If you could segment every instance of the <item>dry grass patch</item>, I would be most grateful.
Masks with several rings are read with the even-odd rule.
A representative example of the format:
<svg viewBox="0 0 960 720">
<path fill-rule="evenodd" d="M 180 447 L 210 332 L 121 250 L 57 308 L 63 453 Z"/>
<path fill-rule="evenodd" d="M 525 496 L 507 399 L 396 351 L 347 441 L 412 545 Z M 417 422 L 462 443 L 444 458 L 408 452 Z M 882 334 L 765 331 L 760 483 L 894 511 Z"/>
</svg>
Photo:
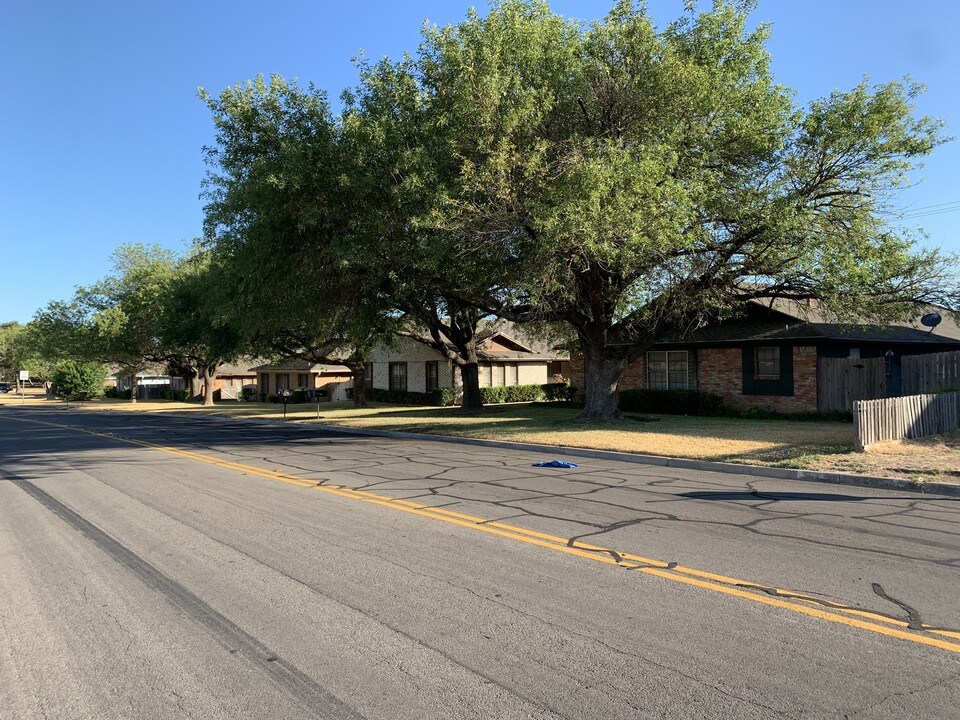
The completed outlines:
<svg viewBox="0 0 960 720">
<path fill-rule="evenodd" d="M 914 440 L 891 441 L 869 446 L 865 452 L 817 458 L 811 465 L 814 469 L 912 480 L 916 482 L 934 481 L 947 482 L 960 482 L 960 438 L 957 433 Z"/>
<path fill-rule="evenodd" d="M 581 424 L 572 422 L 579 410 L 540 404 L 487 405 L 481 412 L 465 414 L 457 408 L 431 408 L 376 404 L 357 409 L 350 403 L 322 403 L 318 409 L 317 405 L 288 405 L 286 419 L 290 421 L 372 429 L 383 429 L 616 451 L 643 454 L 771 465 L 800 466 L 811 456 L 826 453 L 847 452 L 852 449 L 852 425 L 832 422 L 797 422 L 675 416 L 642 416 L 630 414 L 621 422 L 606 424 Z M 85 408 L 127 411 L 172 412 L 235 417 L 284 418 L 283 405 L 268 403 L 221 402 L 210 408 L 195 404 L 166 401 L 142 401 L 132 405 L 129 401 L 103 399 L 83 404 Z"/>
<path fill-rule="evenodd" d="M 535 405 L 491 406 L 476 414 L 464 414 L 453 408 L 398 408 L 334 409 L 324 412 L 320 422 L 351 427 L 377 428 L 607 450 L 644 454 L 767 464 L 783 464 L 811 454 L 849 451 L 852 447 L 852 425 L 829 422 L 797 422 L 675 416 L 645 416 L 629 415 L 621 422 L 609 424 L 580 424 L 571 422 L 578 410 Z"/>
</svg>

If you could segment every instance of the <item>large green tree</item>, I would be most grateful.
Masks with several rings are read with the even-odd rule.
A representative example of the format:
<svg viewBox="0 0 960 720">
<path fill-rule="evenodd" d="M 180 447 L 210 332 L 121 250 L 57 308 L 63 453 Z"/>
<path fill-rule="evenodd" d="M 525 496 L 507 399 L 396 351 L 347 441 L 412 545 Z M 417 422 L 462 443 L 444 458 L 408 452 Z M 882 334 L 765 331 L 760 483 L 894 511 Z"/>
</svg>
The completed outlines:
<svg viewBox="0 0 960 720">
<path fill-rule="evenodd" d="M 361 63 L 361 83 L 346 94 L 341 143 L 351 164 L 344 169 L 349 179 L 354 215 L 350 233 L 359 258 L 377 271 L 379 301 L 390 313 L 404 319 L 396 334 L 432 348 L 458 368 L 461 381 L 461 408 L 472 411 L 482 406 L 479 384 L 479 354 L 482 341 L 495 331 L 485 302 L 486 296 L 516 272 L 516 257 L 493 245 L 474 241 L 473 232 L 436 226 L 433 214 L 445 203 L 450 173 L 458 167 L 443 151 L 444 133 L 432 122 L 437 118 L 420 87 L 413 63 L 408 58 L 395 64 L 386 59 L 375 64 Z"/>
<path fill-rule="evenodd" d="M 771 74 L 767 25 L 749 30 L 750 1 L 717 0 L 703 13 L 691 2 L 684 17 L 658 31 L 643 4 L 620 0 L 603 21 L 585 25 L 560 18 L 541 0 L 503 0 L 484 17 L 473 12 L 458 26 L 427 29 L 411 73 L 437 135 L 428 148 L 455 166 L 437 178 L 445 187 L 433 193 L 441 199 L 422 226 L 473 239 L 473 251 L 488 252 L 491 245 L 521 259 L 527 277 L 511 280 L 487 295 L 488 307 L 509 318 L 565 321 L 575 330 L 585 362 L 585 421 L 617 418 L 616 385 L 621 372 L 655 342 L 732 311 L 745 298 L 774 296 L 819 299 L 840 318 L 902 318 L 916 301 L 955 304 L 949 259 L 917 247 L 910 233 L 891 224 L 890 204 L 917 162 L 943 141 L 941 122 L 915 115 L 913 101 L 921 88 L 907 81 L 871 86 L 866 82 L 801 108 Z"/>
<path fill-rule="evenodd" d="M 223 364 L 236 360 L 249 343 L 242 319 L 236 312 L 234 279 L 227 268 L 216 262 L 212 254 L 198 248 L 177 264 L 168 284 L 163 300 L 158 332 L 160 337 L 159 353 L 170 367 L 177 369 L 189 378 L 196 398 L 201 384 L 205 389 L 203 396 L 205 405 L 214 405 L 213 389 L 219 369 Z"/>
<path fill-rule="evenodd" d="M 470 253 L 454 260 L 463 243 L 454 233 L 421 229 L 420 224 L 436 204 L 432 193 L 443 188 L 434 178 L 441 169 L 437 154 L 423 151 L 433 136 L 425 124 L 424 108 L 404 67 L 386 62 L 362 67 L 360 85 L 347 96 L 344 116 L 333 118 L 324 94 L 312 88 L 304 90 L 277 77 L 230 88 L 215 98 L 202 93 L 212 112 L 217 129 L 217 143 L 207 154 L 213 169 L 208 179 L 207 236 L 218 257 L 229 259 L 254 344 L 261 353 L 348 365 L 354 375 L 355 403 L 364 404 L 364 362 L 372 349 L 395 333 L 432 347 L 458 367 L 463 381 L 463 407 L 479 408 L 478 345 L 488 333 L 481 321 L 490 313 L 472 300 L 490 290 L 490 277 L 502 278 L 503 257 Z"/>
<path fill-rule="evenodd" d="M 23 366 L 23 340 L 26 327 L 17 322 L 0 323 L 0 379 L 12 382 L 18 379 L 18 372 Z"/>
<path fill-rule="evenodd" d="M 117 248 L 112 257 L 112 273 L 90 286 L 78 288 L 71 301 L 53 301 L 37 312 L 31 325 L 38 353 L 52 361 L 93 361 L 119 367 L 131 380 L 131 402 L 137 402 L 137 374 L 151 363 L 164 361 L 160 327 L 164 306 L 175 270 L 176 254 L 157 246 L 130 244 Z"/>
<path fill-rule="evenodd" d="M 200 90 L 214 117 L 217 143 L 206 151 L 211 170 L 206 183 L 205 236 L 219 262 L 234 279 L 233 310 L 243 318 L 250 347 L 262 355 L 300 358 L 350 367 L 354 380 L 354 403 L 364 404 L 364 359 L 395 322 L 380 302 L 380 268 L 354 239 L 353 224 L 358 211 L 346 168 L 351 164 L 341 140 L 341 125 L 332 115 L 325 94 L 311 87 L 304 90 L 276 76 L 269 81 L 261 77 L 212 96 Z"/>
<path fill-rule="evenodd" d="M 43 353 L 42 346 L 37 337 L 37 329 L 34 323 L 24 325 L 14 322 L 0 325 L 0 377 L 16 381 L 19 389 L 19 370 L 26 370 L 32 378 L 39 378 L 44 384 L 46 391 L 50 394 L 54 361 Z"/>
</svg>

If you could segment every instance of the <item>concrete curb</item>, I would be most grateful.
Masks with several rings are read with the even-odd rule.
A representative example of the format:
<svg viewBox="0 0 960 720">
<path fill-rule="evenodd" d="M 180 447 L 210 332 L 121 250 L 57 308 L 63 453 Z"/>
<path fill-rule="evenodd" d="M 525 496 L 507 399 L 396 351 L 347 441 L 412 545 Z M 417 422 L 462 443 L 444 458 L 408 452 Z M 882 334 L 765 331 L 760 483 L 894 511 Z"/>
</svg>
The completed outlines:
<svg viewBox="0 0 960 720">
<path fill-rule="evenodd" d="M 470 438 L 399 431 L 344 427 L 313 422 L 302 422 L 243 417 L 235 417 L 189 413 L 168 412 L 164 415 L 195 419 L 199 417 L 211 420 L 297 427 L 304 429 L 317 428 L 327 431 L 355 435 L 440 442 L 535 452 L 543 454 L 579 457 L 738 475 L 903 491 L 960 498 L 960 483 L 916 482 L 900 479 L 841 473 L 822 472 L 648 455 L 562 446 Z"/>
</svg>

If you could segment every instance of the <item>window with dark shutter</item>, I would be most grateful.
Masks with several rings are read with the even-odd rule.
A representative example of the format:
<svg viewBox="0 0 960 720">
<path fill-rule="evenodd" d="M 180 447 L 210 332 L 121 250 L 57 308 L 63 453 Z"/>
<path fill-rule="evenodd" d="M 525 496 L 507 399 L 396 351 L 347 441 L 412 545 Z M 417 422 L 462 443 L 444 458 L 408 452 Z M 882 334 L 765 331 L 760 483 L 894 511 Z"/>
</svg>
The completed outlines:
<svg viewBox="0 0 960 720">
<path fill-rule="evenodd" d="M 780 379 L 780 347 L 759 347 L 755 349 L 754 366 L 754 379 L 772 380 L 776 380 Z"/>
</svg>

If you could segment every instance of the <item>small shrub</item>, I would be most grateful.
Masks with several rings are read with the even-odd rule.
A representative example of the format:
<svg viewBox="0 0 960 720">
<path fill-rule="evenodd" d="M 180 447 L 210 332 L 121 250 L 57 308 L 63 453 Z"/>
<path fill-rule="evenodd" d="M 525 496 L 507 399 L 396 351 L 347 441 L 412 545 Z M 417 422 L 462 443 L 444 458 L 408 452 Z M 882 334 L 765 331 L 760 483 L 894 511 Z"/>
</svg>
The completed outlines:
<svg viewBox="0 0 960 720">
<path fill-rule="evenodd" d="M 574 390 L 568 381 L 561 383 L 549 383 L 540 386 L 546 400 L 549 401 L 571 401 Z"/>
<path fill-rule="evenodd" d="M 453 405 L 456 400 L 456 393 L 452 387 L 440 387 L 432 391 L 431 396 L 431 404 L 442 406 L 446 406 Z"/>
<path fill-rule="evenodd" d="M 109 387 L 105 388 L 104 393 L 104 397 L 114 399 L 118 397 L 118 391 L 116 387 Z"/>
<path fill-rule="evenodd" d="M 306 390 L 297 388 L 299 389 L 294 390 L 292 394 L 288 399 L 288 403 L 293 404 L 302 404 L 308 402 L 308 395 Z"/>
<path fill-rule="evenodd" d="M 103 396 L 105 390 L 105 382 L 108 374 L 107 369 L 104 365 L 92 362 L 78 362 L 70 360 L 58 362 L 52 376 L 55 395 L 68 400 L 79 400 Z"/>
<path fill-rule="evenodd" d="M 241 393 L 240 393 L 242 400 L 249 402 L 254 400 L 256 396 L 256 391 L 254 388 L 246 387 L 241 389 Z"/>
</svg>

